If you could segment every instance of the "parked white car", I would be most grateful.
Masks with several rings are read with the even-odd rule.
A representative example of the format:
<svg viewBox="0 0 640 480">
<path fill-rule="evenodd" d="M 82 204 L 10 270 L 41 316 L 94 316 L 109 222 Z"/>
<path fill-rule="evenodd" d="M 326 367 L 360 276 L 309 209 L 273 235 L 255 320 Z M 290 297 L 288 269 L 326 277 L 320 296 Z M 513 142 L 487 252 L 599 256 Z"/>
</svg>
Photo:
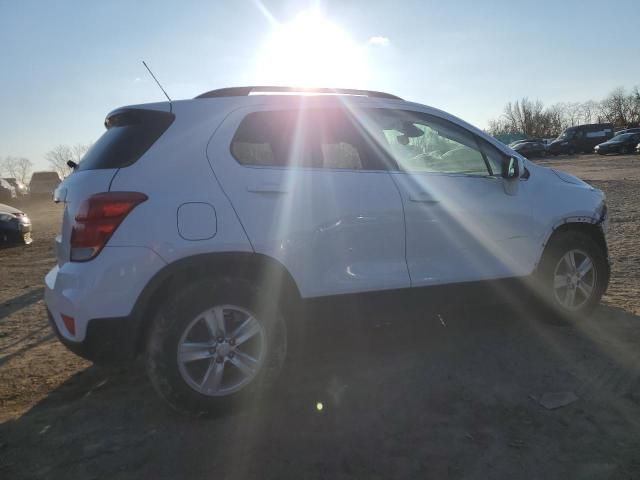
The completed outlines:
<svg viewBox="0 0 640 480">
<path fill-rule="evenodd" d="M 289 314 L 291 305 L 301 299 L 393 289 L 449 286 L 513 278 L 532 286 L 550 309 L 577 318 L 593 309 L 608 285 L 609 270 L 606 240 L 607 210 L 603 193 L 569 174 L 535 165 L 480 130 L 445 112 L 379 92 L 320 89 L 293 96 L 288 88 L 243 87 L 211 91 L 191 100 L 124 107 L 107 115 L 107 130 L 56 191 L 56 200 L 65 204 L 61 236 L 57 237 L 57 264 L 46 276 L 46 301 L 54 330 L 70 349 L 96 362 L 144 355 L 154 387 L 173 407 L 185 411 L 208 411 L 271 380 L 283 362 L 287 348 L 286 326 L 305 320 Z"/>
</svg>

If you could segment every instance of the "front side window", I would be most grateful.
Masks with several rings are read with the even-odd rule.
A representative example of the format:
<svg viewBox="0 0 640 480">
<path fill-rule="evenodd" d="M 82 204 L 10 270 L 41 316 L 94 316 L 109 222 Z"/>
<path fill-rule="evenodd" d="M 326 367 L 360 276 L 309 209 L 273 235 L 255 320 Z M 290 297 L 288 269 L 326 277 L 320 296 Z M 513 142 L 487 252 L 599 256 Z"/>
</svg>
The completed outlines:
<svg viewBox="0 0 640 480">
<path fill-rule="evenodd" d="M 566 129 L 558 138 L 560 140 L 569 140 L 573 138 L 575 134 L 575 130 L 570 129 Z"/>
<path fill-rule="evenodd" d="M 488 166 L 494 163 L 486 160 L 481 147 L 474 135 L 452 123 L 434 116 L 404 111 L 376 110 L 365 116 L 367 130 L 374 130 L 371 135 L 381 138 L 384 147 L 403 171 L 412 172 L 476 175 L 486 176 L 492 173 Z"/>
<path fill-rule="evenodd" d="M 243 119 L 231 143 L 231 153 L 240 164 L 254 166 L 289 167 L 302 167 L 332 169 L 349 169 L 356 170 L 371 168 L 372 155 L 370 146 L 364 138 L 355 120 L 342 110 L 338 109 L 266 111 L 251 113 Z"/>
</svg>

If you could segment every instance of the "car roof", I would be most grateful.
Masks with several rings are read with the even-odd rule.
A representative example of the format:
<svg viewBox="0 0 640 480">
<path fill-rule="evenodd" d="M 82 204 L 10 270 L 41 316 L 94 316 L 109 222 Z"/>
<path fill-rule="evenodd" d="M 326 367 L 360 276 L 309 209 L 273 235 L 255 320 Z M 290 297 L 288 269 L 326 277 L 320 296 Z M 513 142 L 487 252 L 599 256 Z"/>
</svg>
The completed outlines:
<svg viewBox="0 0 640 480">
<path fill-rule="evenodd" d="M 196 96 L 195 99 L 242 96 L 247 96 L 258 93 L 267 94 L 329 95 L 342 95 L 363 96 L 373 98 L 384 98 L 388 99 L 403 100 L 399 97 L 388 93 L 378 91 L 354 89 L 334 88 L 315 88 L 303 87 L 281 86 L 246 86 L 242 87 L 231 87 L 212 90 Z"/>
</svg>

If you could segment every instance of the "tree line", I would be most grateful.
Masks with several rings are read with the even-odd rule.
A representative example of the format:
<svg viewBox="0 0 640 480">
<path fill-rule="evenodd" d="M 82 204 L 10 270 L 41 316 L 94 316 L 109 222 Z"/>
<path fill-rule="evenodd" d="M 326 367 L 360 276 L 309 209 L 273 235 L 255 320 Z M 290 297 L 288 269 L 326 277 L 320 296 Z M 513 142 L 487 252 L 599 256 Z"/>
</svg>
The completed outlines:
<svg viewBox="0 0 640 480">
<path fill-rule="evenodd" d="M 71 169 L 67 164 L 68 161 L 72 161 L 78 164 L 83 156 L 91 146 L 91 144 L 78 144 L 74 145 L 59 145 L 47 152 L 45 156 L 51 170 L 55 171 L 62 179 L 71 173 Z M 34 165 L 32 161 L 25 157 L 7 156 L 0 159 L 0 177 L 10 177 L 15 178 L 24 184 L 28 184 L 32 173 Z"/>
<path fill-rule="evenodd" d="M 531 100 L 526 97 L 506 104 L 501 116 L 488 122 L 488 131 L 491 135 L 522 134 L 532 137 L 549 138 L 558 136 L 564 129 L 576 125 L 594 123 L 612 123 L 616 128 L 640 126 L 640 90 L 637 85 L 630 92 L 619 86 L 606 97 L 599 101 L 590 100 L 585 102 L 560 102 L 547 107 L 539 100 Z"/>
</svg>

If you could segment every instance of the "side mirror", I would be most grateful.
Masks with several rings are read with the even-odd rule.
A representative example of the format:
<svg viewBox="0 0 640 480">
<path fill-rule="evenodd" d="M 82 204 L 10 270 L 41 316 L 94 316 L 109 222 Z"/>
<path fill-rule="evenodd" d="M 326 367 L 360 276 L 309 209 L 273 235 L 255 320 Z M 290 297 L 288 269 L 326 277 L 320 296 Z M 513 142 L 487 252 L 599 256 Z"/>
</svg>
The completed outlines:
<svg viewBox="0 0 640 480">
<path fill-rule="evenodd" d="M 502 177 L 506 179 L 510 179 L 519 178 L 520 174 L 519 162 L 517 158 L 513 157 L 508 157 L 510 158 L 505 159 L 503 163 L 502 173 Z"/>
</svg>

